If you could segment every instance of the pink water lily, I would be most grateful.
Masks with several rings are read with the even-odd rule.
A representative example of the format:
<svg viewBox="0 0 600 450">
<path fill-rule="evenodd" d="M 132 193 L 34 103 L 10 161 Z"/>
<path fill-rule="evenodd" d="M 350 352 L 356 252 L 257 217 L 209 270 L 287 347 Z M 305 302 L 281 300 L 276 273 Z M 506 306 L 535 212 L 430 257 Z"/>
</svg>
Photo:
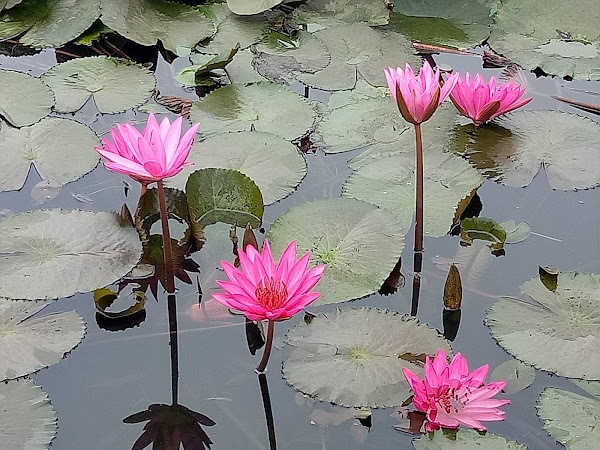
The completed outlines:
<svg viewBox="0 0 600 450">
<path fill-rule="evenodd" d="M 166 116 L 159 125 L 153 113 L 150 113 L 145 130 L 141 133 L 130 123 L 116 125 L 118 130 L 110 129 L 113 142 L 103 137 L 102 141 L 103 147 L 94 147 L 105 159 L 105 167 L 113 171 L 125 174 L 144 184 L 150 183 L 177 175 L 184 167 L 194 163 L 187 160 L 192 146 L 194 136 L 200 124 L 195 124 L 181 137 L 181 131 L 183 118 L 179 116 L 172 124 Z"/>
<path fill-rule="evenodd" d="M 525 89 L 520 85 L 516 84 L 512 81 L 498 86 L 496 78 L 493 75 L 488 83 L 484 81 L 480 74 L 476 74 L 474 80 L 468 72 L 463 80 L 460 76 L 450 95 L 452 101 L 461 114 L 472 119 L 476 127 L 503 114 L 518 108 L 530 102 L 533 98 L 520 99 L 525 92 Z"/>
<path fill-rule="evenodd" d="M 288 319 L 319 297 L 320 292 L 310 292 L 322 276 L 325 266 L 321 265 L 311 269 L 306 269 L 311 255 L 309 251 L 296 262 L 296 242 L 292 241 L 285 249 L 278 263 L 274 263 L 269 243 L 265 241 L 263 247 L 262 256 L 253 246 L 247 246 L 246 252 L 238 249 L 241 271 L 226 261 L 222 262 L 223 268 L 230 281 L 216 281 L 225 293 L 213 293 L 213 298 L 229 307 L 240 310 L 251 320 L 259 320 L 268 319 L 272 321 L 276 321 Z"/>
<path fill-rule="evenodd" d="M 498 408 L 509 403 L 510 400 L 492 398 L 506 387 L 506 381 L 495 382 L 484 385 L 484 381 L 487 375 L 489 366 L 485 365 L 469 373 L 467 360 L 458 352 L 448 366 L 444 351 L 440 349 L 432 362 L 429 357 L 426 358 L 425 371 L 425 377 L 422 381 L 417 375 L 405 368 L 403 372 L 414 394 L 413 403 L 418 410 L 426 413 L 427 420 L 426 431 L 434 431 L 441 427 L 448 428 L 457 428 L 461 424 L 483 432 L 487 429 L 480 421 L 496 421 L 503 420 L 505 412 Z"/>
<path fill-rule="evenodd" d="M 384 70 L 390 90 L 404 119 L 413 124 L 420 124 L 428 120 L 437 108 L 449 95 L 457 81 L 458 74 L 451 74 L 440 88 L 440 71 L 438 67 L 434 73 L 429 63 L 425 61 L 417 77 L 408 62 L 403 70 L 399 67 L 395 69 L 389 68 Z"/>
</svg>

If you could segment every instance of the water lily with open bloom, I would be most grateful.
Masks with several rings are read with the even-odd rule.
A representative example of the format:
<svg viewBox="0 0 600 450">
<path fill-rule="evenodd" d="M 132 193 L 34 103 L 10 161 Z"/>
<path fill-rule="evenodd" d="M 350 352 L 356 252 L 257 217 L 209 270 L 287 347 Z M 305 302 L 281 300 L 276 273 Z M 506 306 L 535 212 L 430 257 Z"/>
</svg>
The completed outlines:
<svg viewBox="0 0 600 450">
<path fill-rule="evenodd" d="M 501 85 L 497 85 L 497 80 L 493 75 L 487 84 L 483 79 L 479 73 L 473 79 L 468 72 L 464 79 L 459 78 L 454 88 L 450 94 L 451 100 L 461 114 L 473 120 L 476 127 L 503 114 L 518 108 L 528 103 L 532 98 L 520 99 L 525 92 L 525 89 L 520 85 L 516 84 L 512 81 Z"/>
<path fill-rule="evenodd" d="M 130 123 L 116 125 L 118 130 L 111 129 L 112 143 L 106 138 L 102 139 L 103 147 L 94 147 L 105 159 L 105 167 L 110 170 L 128 175 L 145 185 L 150 183 L 177 175 L 184 167 L 193 164 L 191 161 L 186 161 L 192 146 L 194 136 L 200 124 L 195 124 L 181 137 L 182 117 L 178 117 L 172 124 L 166 116 L 159 125 L 153 113 L 150 113 L 145 130 L 141 133 Z"/>
<path fill-rule="evenodd" d="M 441 428 L 456 428 L 462 424 L 480 431 L 487 429 L 480 421 L 498 421 L 504 419 L 505 412 L 498 408 L 506 404 L 511 400 L 492 398 L 506 387 L 505 381 L 483 384 L 488 372 L 489 366 L 485 365 L 469 373 L 467 360 L 458 352 L 448 366 L 444 351 L 440 349 L 432 362 L 429 357 L 426 358 L 425 375 L 424 381 L 408 369 L 403 369 L 404 374 L 414 394 L 413 402 L 418 410 L 426 413 L 427 420 L 426 431 L 433 431 Z"/>
<path fill-rule="evenodd" d="M 403 70 L 399 67 L 395 69 L 389 68 L 384 70 L 390 90 L 404 119 L 413 124 L 420 124 L 428 120 L 437 108 L 449 95 L 457 81 L 458 74 L 451 74 L 440 88 L 440 71 L 438 67 L 434 73 L 429 63 L 425 61 L 417 77 L 408 62 Z"/>
<path fill-rule="evenodd" d="M 288 319 L 319 297 L 320 292 L 309 292 L 320 279 L 324 270 L 323 264 L 311 269 L 306 269 L 311 255 L 309 251 L 296 262 L 296 242 L 292 241 L 285 249 L 277 265 L 274 263 L 269 243 L 265 240 L 262 255 L 253 246 L 247 246 L 246 252 L 238 249 L 241 271 L 226 261 L 222 262 L 223 268 L 230 281 L 216 281 L 225 293 L 213 293 L 213 298 L 227 306 L 242 311 L 246 317 L 252 320 L 259 320 L 268 319 L 272 321 L 276 321 Z"/>
</svg>

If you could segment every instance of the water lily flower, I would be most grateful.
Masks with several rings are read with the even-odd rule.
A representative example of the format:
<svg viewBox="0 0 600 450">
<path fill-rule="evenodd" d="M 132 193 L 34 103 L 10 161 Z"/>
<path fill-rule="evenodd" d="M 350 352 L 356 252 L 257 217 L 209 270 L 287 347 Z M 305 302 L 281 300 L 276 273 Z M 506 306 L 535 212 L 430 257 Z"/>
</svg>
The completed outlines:
<svg viewBox="0 0 600 450">
<path fill-rule="evenodd" d="M 105 159 L 105 167 L 110 170 L 128 175 L 144 185 L 177 175 L 184 167 L 193 164 L 191 161 L 186 161 L 192 146 L 193 138 L 200 124 L 194 124 L 181 138 L 182 117 L 178 117 L 172 124 L 166 116 L 159 125 L 153 113 L 150 113 L 145 130 L 141 133 L 130 123 L 116 125 L 118 130 L 111 129 L 112 143 L 106 138 L 102 139 L 103 147 L 94 147 Z"/>
<path fill-rule="evenodd" d="M 230 281 L 216 281 L 226 293 L 214 293 L 213 298 L 226 306 L 242 311 L 248 319 L 278 321 L 288 319 L 319 297 L 320 292 L 309 292 L 320 279 L 324 270 L 324 264 L 307 270 L 310 255 L 309 251 L 296 262 L 296 242 L 292 241 L 285 249 L 278 263 L 274 263 L 269 243 L 265 240 L 262 255 L 251 245 L 247 245 L 246 252 L 238 250 L 241 270 L 226 261 L 222 262 L 223 268 Z"/>
<path fill-rule="evenodd" d="M 440 71 L 438 67 L 434 73 L 429 63 L 425 61 L 417 77 L 408 62 L 403 70 L 399 67 L 395 69 L 391 67 L 384 70 L 390 90 L 404 119 L 413 124 L 420 124 L 428 120 L 437 108 L 448 96 L 454 87 L 458 78 L 458 74 L 451 74 L 440 88 Z"/>
<path fill-rule="evenodd" d="M 405 367 L 403 372 L 414 394 L 413 402 L 418 410 L 426 413 L 427 420 L 426 431 L 434 431 L 441 427 L 448 428 L 457 428 L 462 424 L 480 431 L 487 429 L 480 421 L 496 421 L 503 420 L 505 412 L 498 408 L 510 402 L 510 400 L 492 398 L 506 387 L 505 381 L 495 382 L 484 385 L 484 381 L 487 375 L 489 366 L 485 365 L 469 373 L 467 360 L 458 352 L 448 366 L 444 351 L 440 349 L 432 362 L 429 357 L 426 358 L 425 371 L 424 381 Z"/>
<path fill-rule="evenodd" d="M 468 72 L 463 80 L 460 76 L 450 95 L 452 101 L 461 114 L 473 120 L 476 127 L 503 114 L 518 108 L 530 102 L 533 98 L 520 99 L 526 90 L 520 85 L 516 84 L 512 81 L 498 86 L 496 78 L 493 75 L 488 83 L 484 81 L 480 74 L 476 74 L 474 80 Z"/>
</svg>

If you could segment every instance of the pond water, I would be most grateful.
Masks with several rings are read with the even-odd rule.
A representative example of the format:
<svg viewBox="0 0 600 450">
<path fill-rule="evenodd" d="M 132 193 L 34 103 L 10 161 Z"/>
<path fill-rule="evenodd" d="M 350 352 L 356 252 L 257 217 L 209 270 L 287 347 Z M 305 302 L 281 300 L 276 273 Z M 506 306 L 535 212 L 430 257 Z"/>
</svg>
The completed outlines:
<svg viewBox="0 0 600 450">
<path fill-rule="evenodd" d="M 458 261 L 464 289 L 460 327 L 451 347 L 465 356 L 471 369 L 489 363 L 490 371 L 512 357 L 491 337 L 486 312 L 502 296 L 521 297 L 520 285 L 538 274 L 538 265 L 549 265 L 566 272 L 600 273 L 600 197 L 596 189 L 563 191 L 552 189 L 543 168 L 525 188 L 505 186 L 487 178 L 477 192 L 483 206 L 480 216 L 500 221 L 528 222 L 532 232 L 526 240 L 506 247 L 505 256 L 493 257 L 486 246 L 463 248 L 458 236 L 426 237 L 418 319 L 442 332 L 442 294 L 449 264 Z M 145 423 L 123 423 L 124 419 L 155 404 L 172 403 L 172 341 L 166 295 L 159 286 L 157 302 L 148 290 L 144 320 L 132 328 L 110 331 L 97 313 L 92 293 L 77 294 L 51 303 L 36 315 L 76 310 L 86 323 L 86 335 L 79 345 L 58 363 L 29 375 L 48 394 L 58 417 L 58 428 L 51 449 L 129 449 L 142 433 Z M 200 308 L 197 282 L 225 278 L 218 268 L 222 259 L 233 261 L 228 224 L 214 224 L 205 230 L 209 239 L 204 248 L 190 256 L 199 266 L 199 272 L 189 272 L 192 284 L 177 282 L 176 308 L 179 404 L 210 418 L 216 425 L 203 427 L 216 449 L 270 449 L 261 386 L 254 370 L 263 350 L 252 356 L 248 350 L 244 317 L 229 314 L 210 300 L 210 289 L 204 289 Z M 302 396 L 282 378 L 281 365 L 290 355 L 292 348 L 283 342 L 286 332 L 304 319 L 301 314 L 275 326 L 275 342 L 267 374 L 276 445 L 279 449 L 366 449 L 410 448 L 415 436 L 393 429 L 399 422 L 394 408 L 374 408 L 370 419 L 361 421 L 343 413 L 339 407 Z M 79 180 L 64 185 L 58 195 L 39 206 L 32 198 L 32 190 L 41 179 L 33 168 L 21 190 L 0 192 L 0 209 L 17 213 L 42 208 L 57 208 L 118 211 L 123 202 L 134 212 L 139 196 L 140 185 L 127 177 L 108 171 L 101 164 Z M 589 395 L 567 378 L 538 369 L 532 385 L 512 395 L 499 395 L 510 400 L 504 422 L 486 422 L 489 431 L 534 449 L 563 448 L 544 428 L 535 408 L 541 392 L 551 386 L 584 395 Z M 308 172 L 295 191 L 283 199 L 265 207 L 259 241 L 274 222 L 289 209 L 309 201 L 342 196 L 342 187 L 352 171 L 347 162 L 365 148 L 329 155 L 319 148 L 304 155 Z M 572 112 L 598 122 L 598 115 L 578 110 L 550 97 L 554 95 L 599 104 L 600 83 L 534 75 L 527 71 L 528 93 L 534 100 L 524 108 Z M 407 283 L 391 295 L 374 294 L 339 306 L 375 307 L 409 314 L 411 306 L 413 228 L 406 233 L 402 271 Z M 56 114 L 88 124 L 100 137 L 115 123 L 146 121 L 146 114 L 131 110 L 117 114 L 99 114 L 91 100 L 75 114 Z M 0 55 L 0 68 L 40 75 L 56 63 L 56 52 L 51 49 L 32 56 L 12 57 Z M 162 94 L 195 98 L 194 93 L 175 82 L 172 75 L 188 63 L 184 57 L 169 65 L 157 51 L 157 65 L 152 67 Z M 498 76 L 503 69 L 482 69 L 479 56 L 443 54 L 434 56 L 435 61 L 459 71 Z M 309 99 L 326 104 L 330 93 L 310 88 Z M 309 306 L 310 313 L 330 312 L 338 305 Z M 296 82 L 291 89 L 304 95 L 305 86 Z M 175 234 L 182 231 L 180 223 L 170 221 Z M 389 61 L 389 65 L 403 65 L 404 61 Z"/>
</svg>

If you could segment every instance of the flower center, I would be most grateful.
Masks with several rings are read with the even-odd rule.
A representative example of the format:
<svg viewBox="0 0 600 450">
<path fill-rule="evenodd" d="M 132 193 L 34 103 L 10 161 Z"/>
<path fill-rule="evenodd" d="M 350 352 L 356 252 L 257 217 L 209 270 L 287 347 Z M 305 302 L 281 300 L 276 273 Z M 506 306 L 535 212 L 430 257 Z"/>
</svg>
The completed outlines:
<svg viewBox="0 0 600 450">
<path fill-rule="evenodd" d="M 455 393 L 455 389 L 447 389 L 439 396 L 438 401 L 439 405 L 449 414 L 452 412 L 455 413 L 459 413 L 459 410 L 464 406 Z"/>
<path fill-rule="evenodd" d="M 283 306 L 287 299 L 287 290 L 285 285 L 281 280 L 277 280 L 271 277 L 271 278 L 262 280 L 257 286 L 255 292 L 256 297 L 259 304 L 269 311 L 274 310 Z"/>
</svg>

